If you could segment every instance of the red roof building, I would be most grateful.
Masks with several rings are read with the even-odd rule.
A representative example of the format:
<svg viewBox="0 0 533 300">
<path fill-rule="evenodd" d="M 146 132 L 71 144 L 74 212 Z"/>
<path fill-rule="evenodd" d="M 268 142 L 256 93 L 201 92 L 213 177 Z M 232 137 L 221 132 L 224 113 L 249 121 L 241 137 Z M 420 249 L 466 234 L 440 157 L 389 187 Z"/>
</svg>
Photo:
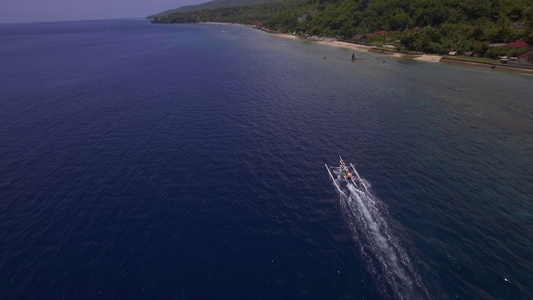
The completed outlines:
<svg viewBox="0 0 533 300">
<path fill-rule="evenodd" d="M 382 31 L 378 31 L 377 30 L 376 35 L 382 35 L 387 33 L 387 31 L 385 30 L 380 30 Z"/>
<path fill-rule="evenodd" d="M 514 48 L 519 48 L 526 47 L 529 45 L 526 42 L 522 41 L 516 41 L 514 42 L 508 43 L 507 45 Z"/>
<path fill-rule="evenodd" d="M 368 37 L 366 34 L 358 34 L 354 37 L 355 41 L 361 42 L 365 42 Z"/>
</svg>

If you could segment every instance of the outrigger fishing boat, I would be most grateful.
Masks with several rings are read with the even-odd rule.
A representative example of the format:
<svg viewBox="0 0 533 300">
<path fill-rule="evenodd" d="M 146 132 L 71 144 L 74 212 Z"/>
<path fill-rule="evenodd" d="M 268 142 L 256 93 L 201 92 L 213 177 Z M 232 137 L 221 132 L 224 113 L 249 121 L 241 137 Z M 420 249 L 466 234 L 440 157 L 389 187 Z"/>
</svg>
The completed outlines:
<svg viewBox="0 0 533 300">
<path fill-rule="evenodd" d="M 342 158 L 342 157 L 339 156 L 340 164 L 340 168 L 339 166 L 341 176 L 346 180 L 348 184 L 353 184 L 356 188 L 360 189 L 364 189 L 367 192 L 369 192 L 367 188 L 354 166 L 350 162 L 350 166 L 346 165 Z M 331 179 L 334 181 L 335 179 L 332 172 L 331 173 L 331 168 L 336 168 L 334 167 L 329 167 L 326 163 L 325 166 L 329 174 Z M 355 175 L 356 175 L 356 177 L 352 176 L 351 172 L 350 171 L 350 167 Z"/>
</svg>

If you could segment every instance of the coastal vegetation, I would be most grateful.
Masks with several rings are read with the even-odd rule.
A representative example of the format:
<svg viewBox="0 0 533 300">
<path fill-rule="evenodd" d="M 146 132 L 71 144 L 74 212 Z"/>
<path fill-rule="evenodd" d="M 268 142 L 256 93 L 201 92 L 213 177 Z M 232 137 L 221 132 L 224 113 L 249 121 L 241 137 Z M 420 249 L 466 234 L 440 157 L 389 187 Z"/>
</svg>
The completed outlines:
<svg viewBox="0 0 533 300">
<path fill-rule="evenodd" d="M 308 36 L 330 37 L 346 41 L 374 44 L 388 44 L 400 51 L 413 51 L 429 53 L 446 54 L 452 51 L 459 54 L 468 53 L 475 56 L 495 58 L 503 56 L 526 57 L 533 61 L 533 0 L 351 0 L 294 0 L 259 4 L 221 7 L 213 9 L 174 13 L 155 18 L 152 22 L 157 23 L 226 22 L 230 22 L 255 25 L 279 32 Z"/>
<path fill-rule="evenodd" d="M 167 10 L 160 13 L 148 16 L 149 19 L 152 19 L 175 13 L 184 12 L 189 12 L 200 11 L 210 9 L 214 9 L 222 7 L 242 6 L 256 4 L 273 2 L 277 2 L 280 0 L 214 0 L 195 5 L 189 5 Z"/>
</svg>

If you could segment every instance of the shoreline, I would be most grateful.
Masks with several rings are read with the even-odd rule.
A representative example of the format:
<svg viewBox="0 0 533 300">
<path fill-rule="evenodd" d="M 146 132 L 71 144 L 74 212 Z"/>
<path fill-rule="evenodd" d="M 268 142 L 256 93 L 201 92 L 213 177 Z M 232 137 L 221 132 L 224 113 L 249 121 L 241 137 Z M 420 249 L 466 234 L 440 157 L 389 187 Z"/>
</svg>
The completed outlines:
<svg viewBox="0 0 533 300">
<path fill-rule="evenodd" d="M 496 63 L 489 63 L 473 61 L 459 58 L 447 58 L 449 57 L 433 54 L 406 54 L 394 51 L 377 48 L 373 46 L 345 42 L 334 40 L 315 40 L 301 37 L 290 34 L 278 33 L 261 29 L 261 30 L 283 38 L 292 39 L 308 40 L 314 42 L 325 45 L 357 51 L 364 52 L 371 52 L 383 55 L 391 56 L 397 58 L 410 59 L 419 61 L 457 65 L 485 69 L 492 71 L 500 71 L 517 74 L 533 76 L 533 68 L 527 68 L 519 66 L 507 65 Z"/>
<path fill-rule="evenodd" d="M 368 45 L 357 44 L 335 40 L 327 41 L 329 40 L 315 40 L 304 38 L 290 34 L 274 33 L 266 31 L 282 38 L 295 39 L 308 40 L 317 43 L 325 45 L 348 49 L 358 51 L 371 52 L 385 55 L 400 58 L 404 58 L 422 61 L 431 62 L 439 62 L 442 57 L 438 55 L 432 54 L 406 54 L 394 51 L 381 49 Z"/>
<path fill-rule="evenodd" d="M 494 71 L 499 71 L 517 74 L 533 76 L 533 68 L 526 68 L 519 66 L 500 64 L 502 63 L 490 63 L 474 61 L 458 58 L 449 58 L 445 55 L 429 54 L 422 53 L 418 54 L 407 54 L 375 47 L 375 46 L 339 41 L 335 39 L 330 40 L 322 39 L 311 39 L 298 36 L 291 34 L 277 32 L 264 28 L 259 28 L 255 26 L 237 23 L 207 22 L 203 22 L 200 24 L 243 26 L 258 30 L 283 38 L 305 40 L 317 43 L 324 45 L 347 49 L 360 52 L 372 52 L 378 54 L 390 56 L 402 59 L 408 59 L 426 62 L 447 64 L 478 68 Z"/>
<path fill-rule="evenodd" d="M 499 71 L 512 73 L 533 76 L 533 68 L 526 68 L 518 66 L 511 65 L 507 65 L 499 63 L 477 62 L 459 58 L 453 58 L 443 57 L 440 62 L 445 64 L 456 65 L 468 66 L 473 67 L 484 69 L 489 69 L 493 71 Z"/>
</svg>

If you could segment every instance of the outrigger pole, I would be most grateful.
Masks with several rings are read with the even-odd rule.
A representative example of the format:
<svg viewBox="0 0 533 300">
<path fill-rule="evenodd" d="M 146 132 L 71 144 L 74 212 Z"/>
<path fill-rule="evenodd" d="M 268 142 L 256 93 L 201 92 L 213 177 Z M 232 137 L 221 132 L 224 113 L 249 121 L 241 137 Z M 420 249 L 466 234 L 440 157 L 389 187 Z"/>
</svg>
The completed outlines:
<svg viewBox="0 0 533 300">
<path fill-rule="evenodd" d="M 356 170 L 352 163 L 350 163 L 351 166 L 359 180 L 367 193 L 369 193 L 369 192 L 366 186 Z"/>
<path fill-rule="evenodd" d="M 334 180 L 334 178 L 328 166 L 326 165 L 328 164 L 325 164 L 326 170 L 327 168 L 328 173 L 330 176 L 331 180 L 335 181 Z"/>
</svg>

